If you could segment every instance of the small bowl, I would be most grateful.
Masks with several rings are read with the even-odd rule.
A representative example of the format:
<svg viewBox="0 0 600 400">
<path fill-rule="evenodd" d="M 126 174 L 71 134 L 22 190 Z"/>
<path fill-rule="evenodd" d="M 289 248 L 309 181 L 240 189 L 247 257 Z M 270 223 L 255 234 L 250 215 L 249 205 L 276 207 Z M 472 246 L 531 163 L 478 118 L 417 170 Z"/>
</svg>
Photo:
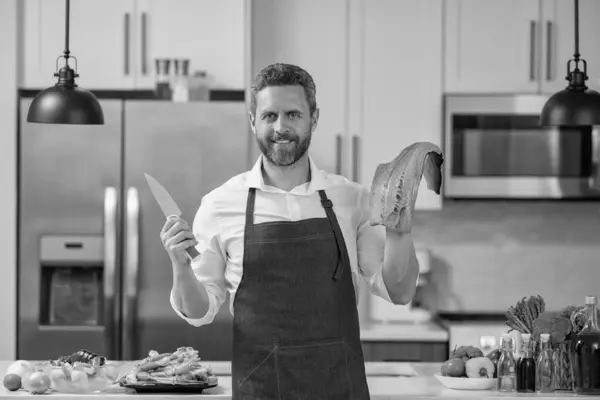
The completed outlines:
<svg viewBox="0 0 600 400">
<path fill-rule="evenodd" d="M 439 380 L 444 386 L 450 389 L 459 390 L 490 390 L 496 387 L 497 382 L 497 378 L 478 378 L 456 377 L 443 376 L 439 374 L 434 374 L 435 378 Z"/>
</svg>

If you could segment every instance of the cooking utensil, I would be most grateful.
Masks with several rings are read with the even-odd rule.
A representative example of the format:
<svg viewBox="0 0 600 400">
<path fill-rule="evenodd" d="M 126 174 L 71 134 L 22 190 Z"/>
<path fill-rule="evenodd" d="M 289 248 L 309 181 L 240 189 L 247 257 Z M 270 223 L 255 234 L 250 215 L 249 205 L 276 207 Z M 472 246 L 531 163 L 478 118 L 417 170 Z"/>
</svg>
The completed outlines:
<svg viewBox="0 0 600 400">
<path fill-rule="evenodd" d="M 149 174 L 145 173 L 146 180 L 155 199 L 157 201 L 165 216 L 168 219 L 174 216 L 179 217 L 182 215 L 181 211 L 169 193 L 158 181 Z M 186 251 L 191 260 L 195 259 L 200 254 L 195 247 L 188 247 Z"/>
</svg>

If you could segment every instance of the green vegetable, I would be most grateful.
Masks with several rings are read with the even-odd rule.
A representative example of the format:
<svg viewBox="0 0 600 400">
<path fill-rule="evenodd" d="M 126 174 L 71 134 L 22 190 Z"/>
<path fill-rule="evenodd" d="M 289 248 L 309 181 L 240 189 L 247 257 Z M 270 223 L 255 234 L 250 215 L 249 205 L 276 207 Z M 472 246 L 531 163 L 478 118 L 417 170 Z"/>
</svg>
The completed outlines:
<svg viewBox="0 0 600 400">
<path fill-rule="evenodd" d="M 555 346 L 564 342 L 572 331 L 572 327 L 570 319 L 561 315 L 561 312 L 543 312 L 534 322 L 534 329 L 533 336 L 537 342 L 538 341 L 541 333 L 546 333 L 550 334 L 550 341 L 551 345 Z"/>
<path fill-rule="evenodd" d="M 482 357 L 483 355 L 482 351 L 478 348 L 473 346 L 460 346 L 455 348 L 450 355 L 450 359 L 454 358 L 458 358 L 462 360 L 465 364 L 469 359 L 478 357 Z"/>
<path fill-rule="evenodd" d="M 524 297 L 513 306 L 509 307 L 505 315 L 507 320 L 506 324 L 511 328 L 510 331 L 515 330 L 519 332 L 532 334 L 534 329 L 533 323 L 545 310 L 545 301 L 541 296 L 537 295 L 528 298 Z"/>
</svg>

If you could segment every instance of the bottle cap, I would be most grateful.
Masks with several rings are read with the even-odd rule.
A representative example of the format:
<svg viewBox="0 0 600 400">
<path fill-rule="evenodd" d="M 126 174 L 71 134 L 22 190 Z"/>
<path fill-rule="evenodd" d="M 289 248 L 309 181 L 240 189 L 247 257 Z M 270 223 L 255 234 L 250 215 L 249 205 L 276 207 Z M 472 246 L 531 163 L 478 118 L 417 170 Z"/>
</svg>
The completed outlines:
<svg viewBox="0 0 600 400">
<path fill-rule="evenodd" d="M 526 333 L 522 333 L 521 336 L 522 340 L 525 341 L 529 341 L 531 338 L 531 334 Z"/>
<path fill-rule="evenodd" d="M 546 333 L 544 333 L 540 334 L 540 336 L 541 340 L 545 341 L 549 340 L 550 334 Z"/>
<path fill-rule="evenodd" d="M 507 334 L 503 334 L 500 339 L 500 349 L 507 350 L 512 350 L 514 347 L 514 339 L 511 335 Z"/>
<path fill-rule="evenodd" d="M 586 296 L 585 299 L 585 304 L 588 305 L 596 304 L 597 302 L 597 297 L 595 296 Z"/>
</svg>

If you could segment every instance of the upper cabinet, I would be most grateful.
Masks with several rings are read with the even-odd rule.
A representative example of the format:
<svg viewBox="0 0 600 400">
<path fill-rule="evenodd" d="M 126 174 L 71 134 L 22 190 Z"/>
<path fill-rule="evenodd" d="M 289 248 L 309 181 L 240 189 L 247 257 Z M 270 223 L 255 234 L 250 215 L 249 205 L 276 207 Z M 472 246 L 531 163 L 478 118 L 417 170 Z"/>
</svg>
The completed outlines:
<svg viewBox="0 0 600 400">
<path fill-rule="evenodd" d="M 390 163 L 406 147 L 416 142 L 427 141 L 442 147 L 442 0 L 352 0 L 351 20 L 354 24 L 355 39 L 350 42 L 350 68 L 355 71 L 350 75 L 356 79 L 350 86 L 355 92 L 350 99 L 350 125 L 354 139 L 354 147 L 351 159 L 354 164 L 354 177 L 361 184 L 370 187 L 378 164 Z M 421 210 L 436 210 L 442 207 L 442 197 L 427 188 L 426 182 L 423 177 L 418 193 L 415 208 Z"/>
<path fill-rule="evenodd" d="M 445 0 L 445 92 L 507 92 L 534 93 L 539 89 L 539 79 L 537 49 L 539 21 L 539 0 Z"/>
<path fill-rule="evenodd" d="M 566 79 L 567 75 L 567 61 L 573 58 L 575 48 L 574 19 L 574 6 L 573 1 L 559 0 L 542 0 L 543 44 L 542 49 L 544 56 L 542 62 L 544 73 L 541 77 L 541 93 L 552 94 L 565 88 L 568 83 Z M 600 90 L 600 48 L 599 44 L 600 32 L 600 26 L 597 21 L 600 16 L 600 0 L 579 0 L 579 47 L 580 57 L 587 62 L 587 74 L 590 79 L 586 82 L 587 86 L 596 90 Z M 572 69 L 575 63 L 570 63 Z M 580 69 L 584 68 L 580 62 Z"/>
<path fill-rule="evenodd" d="M 444 37 L 445 57 L 445 93 L 516 93 L 526 94 L 553 93 L 566 87 L 567 62 L 574 54 L 574 18 L 572 1 L 559 0 L 445 0 L 445 33 Z M 595 23 L 600 11 L 600 2 L 596 0 L 580 0 L 580 52 L 589 65 L 588 74 L 590 78 L 587 85 L 594 88 L 600 87 L 600 48 L 595 45 L 595 40 L 600 34 L 600 26 Z"/>
<path fill-rule="evenodd" d="M 246 32 L 249 28 L 245 0 L 72 0 L 70 14 L 70 52 L 77 60 L 77 68 L 81 76 L 76 82 L 87 89 L 153 89 L 155 82 L 156 58 L 189 59 L 189 73 L 198 70 L 206 71 L 213 87 L 233 89 L 243 89 L 245 85 L 247 65 Z M 65 0 L 23 0 L 24 70 L 21 87 L 39 89 L 55 84 L 56 58 L 61 55 L 65 45 Z M 65 60 L 59 59 L 59 67 Z"/>
<path fill-rule="evenodd" d="M 347 122 L 348 80 L 348 41 L 347 0 L 253 0 L 252 5 L 252 77 L 269 64 L 281 62 L 298 65 L 307 71 L 314 79 L 317 91 L 317 106 L 320 110 L 318 125 L 311 139 L 310 152 L 316 164 L 322 169 L 330 173 L 343 174 L 342 155 L 342 148 L 348 148 Z M 255 145 L 253 157 L 260 153 Z"/>
<path fill-rule="evenodd" d="M 105 0 L 100 2 L 91 0 L 72 0 L 70 4 L 70 26 L 69 49 L 76 61 L 70 61 L 69 65 L 81 75 L 76 81 L 77 84 L 87 89 L 97 89 L 118 88 L 133 89 L 135 85 L 132 51 L 132 21 L 134 13 L 134 2 L 130 0 Z M 64 65 L 65 59 L 56 57 L 62 56 L 65 45 L 65 0 L 24 0 L 23 50 L 24 68 L 21 87 L 39 89 L 54 85 L 57 81 L 53 74 Z"/>
</svg>

